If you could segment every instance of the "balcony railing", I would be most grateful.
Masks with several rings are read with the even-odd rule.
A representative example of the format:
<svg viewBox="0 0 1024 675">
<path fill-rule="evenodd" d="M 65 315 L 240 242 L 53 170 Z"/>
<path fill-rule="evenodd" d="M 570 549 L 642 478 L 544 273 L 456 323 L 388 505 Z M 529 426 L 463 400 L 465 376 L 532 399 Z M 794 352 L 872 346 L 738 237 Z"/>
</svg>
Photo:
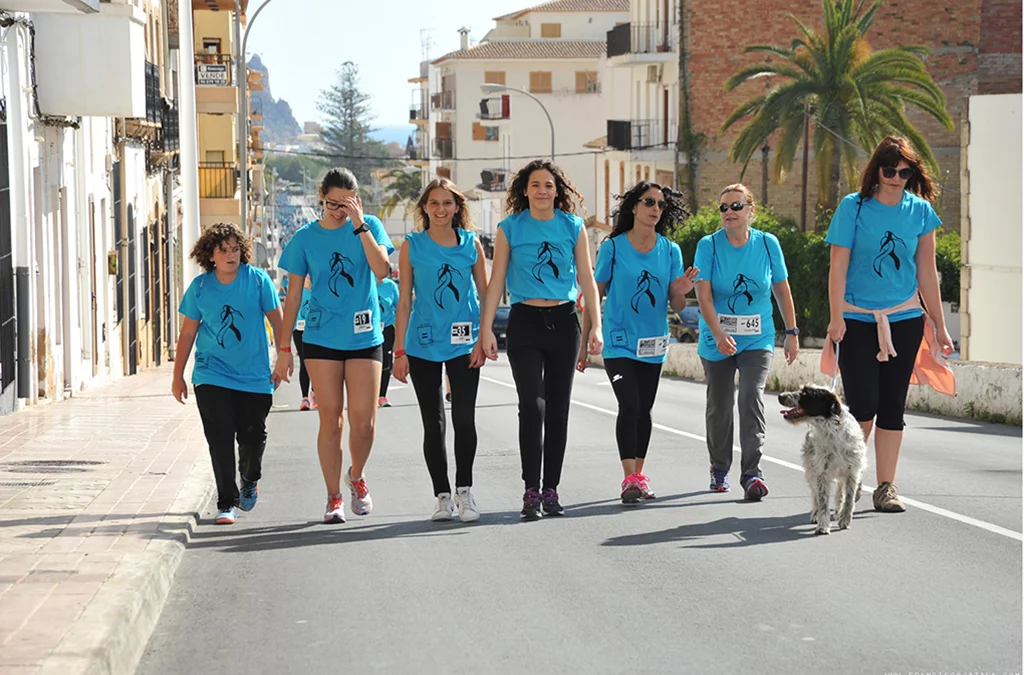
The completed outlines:
<svg viewBox="0 0 1024 675">
<path fill-rule="evenodd" d="M 505 191 L 507 188 L 507 182 L 508 172 L 504 169 L 499 168 L 497 169 L 486 169 L 481 171 L 481 183 L 478 187 L 483 190 L 493 192 Z"/>
<path fill-rule="evenodd" d="M 499 97 L 485 98 L 480 101 L 480 111 L 477 116 L 482 120 L 507 120 L 510 116 L 510 96 L 506 94 Z"/>
<path fill-rule="evenodd" d="M 676 142 L 677 127 L 674 120 L 652 119 L 645 120 L 607 120 L 607 135 L 609 147 L 619 150 L 664 150 L 671 149 Z"/>
<path fill-rule="evenodd" d="M 195 55 L 195 77 L 197 85 L 232 86 L 232 58 L 230 54 L 212 53 L 200 53 Z"/>
<path fill-rule="evenodd" d="M 666 53 L 674 51 L 677 47 L 678 41 L 678 30 L 677 26 L 666 24 L 640 24 L 630 23 L 617 26 L 607 33 L 607 44 L 606 53 L 609 58 L 631 53 Z"/>
<path fill-rule="evenodd" d="M 451 90 L 448 90 L 436 93 L 431 96 L 431 110 L 455 110 L 455 92 Z"/>
<path fill-rule="evenodd" d="M 200 198 L 234 198 L 239 185 L 239 177 L 237 168 L 233 163 L 223 162 L 200 162 L 198 168 Z"/>
<path fill-rule="evenodd" d="M 453 139 L 449 138 L 436 138 L 434 141 L 434 152 L 435 156 L 441 159 L 452 159 L 454 156 L 454 146 Z"/>
<path fill-rule="evenodd" d="M 145 86 L 146 108 L 146 121 L 158 124 L 162 122 L 163 104 L 160 88 L 160 68 L 154 64 L 147 61 L 145 64 Z"/>
<path fill-rule="evenodd" d="M 424 108 L 422 104 L 411 104 L 409 111 L 409 122 L 421 121 L 429 119 L 429 109 Z"/>
<path fill-rule="evenodd" d="M 158 148 L 164 152 L 169 153 L 178 151 L 180 146 L 179 137 L 179 112 L 176 105 L 163 102 L 162 121 L 162 126 L 161 133 L 158 138 Z"/>
<path fill-rule="evenodd" d="M 261 129 L 264 127 L 263 118 L 263 100 L 259 98 L 250 98 L 250 126 L 254 129 Z"/>
<path fill-rule="evenodd" d="M 608 58 L 630 53 L 630 23 L 616 25 L 613 29 L 607 32 L 607 41 L 606 54 Z"/>
</svg>

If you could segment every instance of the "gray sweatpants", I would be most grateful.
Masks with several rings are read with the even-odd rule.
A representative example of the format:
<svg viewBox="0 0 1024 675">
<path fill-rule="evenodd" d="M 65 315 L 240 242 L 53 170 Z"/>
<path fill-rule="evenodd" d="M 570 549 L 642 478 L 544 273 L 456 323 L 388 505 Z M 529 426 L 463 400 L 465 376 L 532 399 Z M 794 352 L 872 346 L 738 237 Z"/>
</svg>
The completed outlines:
<svg viewBox="0 0 1024 675">
<path fill-rule="evenodd" d="M 738 409 L 740 426 L 741 476 L 753 475 L 762 476 L 759 466 L 766 430 L 763 395 L 774 352 L 766 350 L 752 350 L 739 353 L 721 361 L 711 361 L 701 358 L 707 382 L 706 397 L 706 437 L 712 468 L 729 471 L 733 460 L 734 419 L 733 408 L 735 401 L 735 373 L 739 370 L 739 390 Z"/>
</svg>

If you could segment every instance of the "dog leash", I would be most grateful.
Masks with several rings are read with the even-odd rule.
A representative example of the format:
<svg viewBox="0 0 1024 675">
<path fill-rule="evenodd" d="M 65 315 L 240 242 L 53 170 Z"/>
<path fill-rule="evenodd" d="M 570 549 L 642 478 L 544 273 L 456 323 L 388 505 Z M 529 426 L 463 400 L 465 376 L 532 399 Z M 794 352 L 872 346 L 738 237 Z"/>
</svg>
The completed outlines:
<svg viewBox="0 0 1024 675">
<path fill-rule="evenodd" d="M 835 363 L 834 372 L 831 385 L 831 389 L 835 392 L 836 384 L 839 372 L 839 359 L 840 343 L 836 342 L 833 342 L 835 350 Z"/>
</svg>

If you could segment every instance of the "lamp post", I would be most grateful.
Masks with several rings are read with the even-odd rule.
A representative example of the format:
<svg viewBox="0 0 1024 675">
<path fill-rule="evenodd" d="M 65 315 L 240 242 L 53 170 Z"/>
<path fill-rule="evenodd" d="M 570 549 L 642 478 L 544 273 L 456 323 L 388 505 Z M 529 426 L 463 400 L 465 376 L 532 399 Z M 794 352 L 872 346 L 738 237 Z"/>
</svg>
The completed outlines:
<svg viewBox="0 0 1024 675">
<path fill-rule="evenodd" d="M 538 103 L 546 116 L 549 123 L 551 134 L 551 159 L 554 163 L 555 155 L 555 133 L 553 123 L 547 109 L 541 101 L 534 95 L 523 89 L 513 87 L 509 87 L 505 85 L 489 83 L 485 83 L 481 85 L 481 91 L 485 93 L 495 93 L 505 91 L 517 92 L 525 95 Z"/>
</svg>

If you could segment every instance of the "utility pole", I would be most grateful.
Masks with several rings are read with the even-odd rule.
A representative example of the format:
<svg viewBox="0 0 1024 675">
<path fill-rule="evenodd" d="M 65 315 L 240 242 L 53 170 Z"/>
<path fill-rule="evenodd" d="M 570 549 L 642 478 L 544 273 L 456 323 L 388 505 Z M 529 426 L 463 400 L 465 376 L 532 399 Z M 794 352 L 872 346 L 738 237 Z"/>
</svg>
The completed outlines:
<svg viewBox="0 0 1024 675">
<path fill-rule="evenodd" d="M 809 142 L 809 102 L 805 101 L 804 110 L 804 127 L 803 150 L 802 186 L 801 207 L 801 231 L 807 232 L 807 202 L 808 180 Z"/>
</svg>

